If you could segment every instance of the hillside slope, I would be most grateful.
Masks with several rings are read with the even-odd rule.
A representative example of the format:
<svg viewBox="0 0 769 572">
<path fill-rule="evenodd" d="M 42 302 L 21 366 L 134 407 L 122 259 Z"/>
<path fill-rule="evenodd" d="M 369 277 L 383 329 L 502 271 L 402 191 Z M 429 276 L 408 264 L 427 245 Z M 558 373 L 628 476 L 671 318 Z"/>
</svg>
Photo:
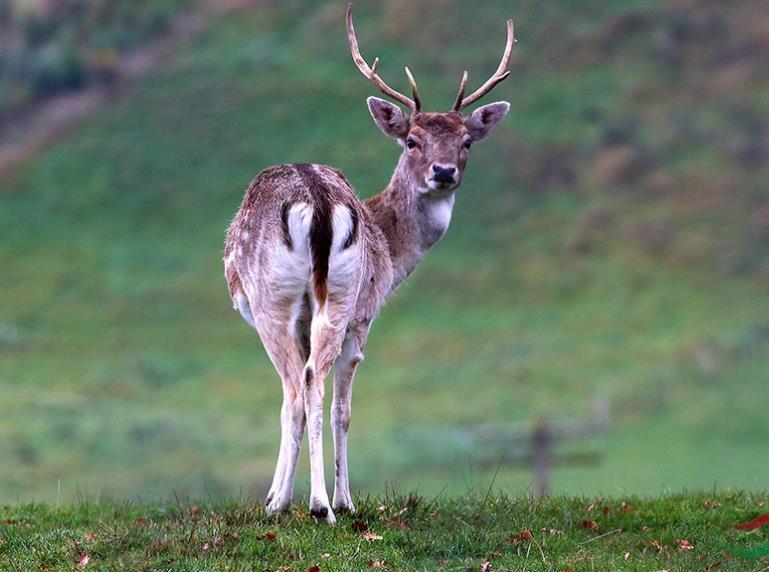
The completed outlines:
<svg viewBox="0 0 769 572">
<path fill-rule="evenodd" d="M 402 63 L 408 63 L 418 78 L 427 108 L 447 108 L 465 67 L 475 83 L 493 70 L 504 40 L 504 18 L 515 17 L 518 39 L 511 77 L 493 95 L 513 102 L 510 116 L 494 135 L 473 150 L 449 233 L 383 313 L 373 330 L 355 389 L 350 457 L 354 489 L 380 492 L 386 479 L 410 490 L 459 492 L 489 484 L 503 450 L 490 451 L 486 459 L 453 435 L 475 425 L 581 416 L 598 396 L 611 399 L 613 421 L 609 432 L 581 446 L 602 456 L 600 466 L 559 468 L 552 483 L 557 491 L 646 493 L 669 487 L 764 487 L 769 475 L 765 453 L 769 330 L 769 192 L 766 187 L 769 96 L 769 13 L 756 2 L 650 2 L 539 2 L 485 3 L 483 11 L 450 0 L 395 1 L 355 8 L 363 54 L 381 56 L 381 73 L 398 86 Z M 293 3 L 217 19 L 197 42 L 119 101 L 22 169 L 0 192 L 0 287 L 0 498 L 51 500 L 81 487 L 106 496 L 166 497 L 172 489 L 213 496 L 260 489 L 271 474 L 278 443 L 279 383 L 256 337 L 230 308 L 220 262 L 223 233 L 250 179 L 262 168 L 280 162 L 325 162 L 341 168 L 364 197 L 385 186 L 398 152 L 373 126 L 363 103 L 372 90 L 351 63 L 342 26 L 344 3 Z M 512 492 L 527 490 L 530 474 L 502 464 L 494 485 Z M 307 483 L 304 452 L 298 486 Z"/>
</svg>

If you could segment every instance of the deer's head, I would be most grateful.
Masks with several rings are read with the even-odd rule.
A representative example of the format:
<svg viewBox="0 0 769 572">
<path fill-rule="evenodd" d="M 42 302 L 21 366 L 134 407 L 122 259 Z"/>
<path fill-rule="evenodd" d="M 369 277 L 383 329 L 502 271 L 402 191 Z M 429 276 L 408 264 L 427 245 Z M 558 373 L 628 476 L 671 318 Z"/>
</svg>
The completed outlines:
<svg viewBox="0 0 769 572">
<path fill-rule="evenodd" d="M 510 74 L 508 69 L 512 48 L 515 43 L 512 20 L 507 20 L 507 40 L 501 61 L 496 71 L 485 83 L 469 96 L 464 95 L 468 77 L 467 70 L 463 75 L 455 103 L 452 109 L 446 112 L 423 112 L 416 84 L 409 67 L 404 68 L 412 90 L 412 99 L 398 92 L 387 85 L 377 73 L 378 57 L 370 67 L 360 53 L 352 19 L 352 3 L 348 4 L 346 20 L 348 40 L 353 58 L 361 73 L 376 85 L 382 93 L 405 106 L 409 111 L 408 115 L 398 106 L 377 97 L 369 97 L 367 101 L 370 112 L 375 122 L 382 132 L 394 139 L 404 148 L 398 168 L 409 178 L 412 187 L 423 193 L 451 192 L 459 185 L 472 145 L 490 134 L 509 110 L 509 102 L 490 103 L 476 109 L 467 117 L 461 111 L 485 95 Z"/>
</svg>

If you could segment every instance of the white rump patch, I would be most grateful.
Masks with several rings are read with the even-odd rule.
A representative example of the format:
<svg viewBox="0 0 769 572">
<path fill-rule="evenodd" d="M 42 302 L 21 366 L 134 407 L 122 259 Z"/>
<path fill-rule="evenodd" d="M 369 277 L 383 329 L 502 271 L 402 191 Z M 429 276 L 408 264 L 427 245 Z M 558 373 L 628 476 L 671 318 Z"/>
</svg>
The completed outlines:
<svg viewBox="0 0 769 572">
<path fill-rule="evenodd" d="M 356 283 L 359 277 L 361 269 L 361 242 L 360 235 L 348 248 L 342 249 L 353 228 L 353 221 L 349 208 L 345 205 L 337 204 L 333 206 L 332 220 L 333 236 L 329 264 L 328 282 L 330 291 L 346 291 L 353 287 L 359 287 Z"/>
<path fill-rule="evenodd" d="M 353 223 L 352 216 L 348 207 L 344 205 L 338 204 L 333 206 L 332 221 L 333 236 L 332 241 L 332 253 L 341 251 L 353 228 Z"/>
<path fill-rule="evenodd" d="M 294 204 L 289 210 L 288 217 L 288 225 L 289 233 L 294 248 L 308 247 L 310 228 L 312 220 L 313 210 L 309 204 L 302 202 Z"/>
<path fill-rule="evenodd" d="M 302 202 L 293 205 L 289 210 L 287 220 L 292 246 L 290 250 L 282 240 L 276 242 L 270 256 L 271 262 L 267 268 L 270 275 L 268 281 L 271 286 L 287 294 L 298 296 L 304 293 L 310 280 L 311 272 L 311 257 L 309 245 L 309 236 L 313 210 L 309 204 Z"/>
</svg>

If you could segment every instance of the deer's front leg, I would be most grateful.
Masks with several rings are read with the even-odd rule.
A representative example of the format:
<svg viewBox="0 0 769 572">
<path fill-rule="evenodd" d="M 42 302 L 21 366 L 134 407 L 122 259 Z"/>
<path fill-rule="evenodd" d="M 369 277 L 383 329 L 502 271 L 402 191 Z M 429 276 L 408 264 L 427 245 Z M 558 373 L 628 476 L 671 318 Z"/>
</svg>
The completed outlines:
<svg viewBox="0 0 769 572">
<path fill-rule="evenodd" d="M 303 390 L 310 458 L 311 480 L 311 490 L 309 507 L 311 515 L 318 520 L 335 523 L 336 519 L 330 505 L 326 488 L 324 472 L 322 437 L 323 413 L 323 401 L 325 389 L 325 379 L 334 361 L 339 354 L 344 336 L 344 329 L 333 328 L 324 316 L 316 316 L 312 323 L 311 346 L 311 354 L 303 373 Z"/>
<path fill-rule="evenodd" d="M 332 430 L 335 452 L 335 481 L 332 508 L 338 512 L 356 512 L 352 501 L 349 488 L 347 453 L 347 437 L 351 415 L 351 404 L 352 384 L 357 366 L 363 358 L 360 345 L 356 336 L 352 332 L 348 332 L 345 338 L 340 356 L 336 360 L 334 368 L 334 391 L 332 401 L 331 414 Z"/>
</svg>

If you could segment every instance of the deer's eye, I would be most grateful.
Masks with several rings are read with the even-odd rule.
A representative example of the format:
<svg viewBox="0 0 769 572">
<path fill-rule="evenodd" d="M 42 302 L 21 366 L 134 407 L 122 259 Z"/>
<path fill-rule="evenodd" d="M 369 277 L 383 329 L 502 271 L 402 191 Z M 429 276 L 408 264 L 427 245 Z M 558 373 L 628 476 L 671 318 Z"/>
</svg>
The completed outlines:
<svg viewBox="0 0 769 572">
<path fill-rule="evenodd" d="M 408 138 L 406 141 L 406 145 L 408 149 L 412 149 L 418 146 L 417 141 L 412 138 Z"/>
<path fill-rule="evenodd" d="M 463 144 L 464 148 L 466 149 L 470 149 L 472 145 L 472 141 L 471 139 L 467 139 Z"/>
</svg>

